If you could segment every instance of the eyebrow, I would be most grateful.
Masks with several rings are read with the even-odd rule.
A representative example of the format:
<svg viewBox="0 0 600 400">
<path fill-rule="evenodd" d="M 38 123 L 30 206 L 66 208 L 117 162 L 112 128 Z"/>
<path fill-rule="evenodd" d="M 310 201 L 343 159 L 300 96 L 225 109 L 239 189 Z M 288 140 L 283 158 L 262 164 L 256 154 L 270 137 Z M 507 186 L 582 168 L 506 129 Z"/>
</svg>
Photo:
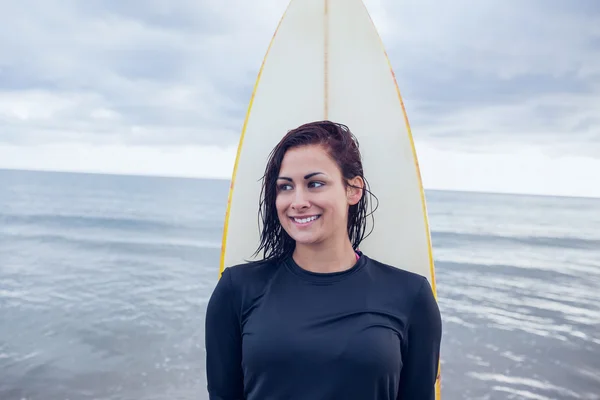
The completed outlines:
<svg viewBox="0 0 600 400">
<path fill-rule="evenodd" d="M 305 175 L 304 178 L 305 180 L 309 179 L 314 176 L 321 174 L 324 174 L 321 172 L 315 172 Z M 292 179 L 288 177 L 281 176 L 277 178 L 279 179 L 277 180 L 284 180 L 292 182 L 293 181 Z"/>
</svg>

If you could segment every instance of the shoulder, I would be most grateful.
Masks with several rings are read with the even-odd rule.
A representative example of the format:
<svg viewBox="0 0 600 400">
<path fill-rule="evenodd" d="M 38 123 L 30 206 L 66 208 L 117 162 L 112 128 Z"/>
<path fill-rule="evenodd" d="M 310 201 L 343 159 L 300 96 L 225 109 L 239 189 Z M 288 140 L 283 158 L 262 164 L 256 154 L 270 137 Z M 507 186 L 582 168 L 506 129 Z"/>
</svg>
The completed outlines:
<svg viewBox="0 0 600 400">
<path fill-rule="evenodd" d="M 233 265 L 225 268 L 220 279 L 226 287 L 233 301 L 237 303 L 244 302 L 261 294 L 273 279 L 279 269 L 280 263 L 269 260 L 258 260 Z"/>
<path fill-rule="evenodd" d="M 421 275 L 408 270 L 399 266 L 394 266 L 382 262 L 374 258 L 368 257 L 367 263 L 370 271 L 373 276 L 380 281 L 392 286 L 397 290 L 401 288 L 402 289 L 410 292 L 414 290 L 415 294 L 423 287 L 421 286 L 428 284 L 427 278 Z"/>
<path fill-rule="evenodd" d="M 372 274 L 378 277 L 378 285 L 383 288 L 383 292 L 393 296 L 395 303 L 401 305 L 408 319 L 407 322 L 413 326 L 424 326 L 428 329 L 432 329 L 433 333 L 441 330 L 441 317 L 440 310 L 431 285 L 428 279 L 424 276 L 398 267 L 383 263 L 373 259 L 368 259 L 369 265 Z"/>
<path fill-rule="evenodd" d="M 276 272 L 278 265 L 276 262 L 267 260 L 259 260 L 257 261 L 251 261 L 230 266 L 225 268 L 222 275 L 230 281 L 230 285 L 234 288 L 238 287 L 251 285 L 255 283 L 265 282 L 271 276 Z"/>
<path fill-rule="evenodd" d="M 271 279 L 277 269 L 277 263 L 269 261 L 251 261 L 226 267 L 217 281 L 208 304 L 209 310 L 221 310 L 233 308 L 234 312 L 239 313 L 243 304 L 263 291 L 266 285 Z"/>
<path fill-rule="evenodd" d="M 413 309 L 431 308 L 436 301 L 431 285 L 426 277 L 398 266 L 387 264 L 372 258 L 368 258 L 368 269 L 374 283 L 382 293 L 386 293 L 386 296 L 392 296 L 398 304 L 403 304 L 409 314 Z"/>
</svg>

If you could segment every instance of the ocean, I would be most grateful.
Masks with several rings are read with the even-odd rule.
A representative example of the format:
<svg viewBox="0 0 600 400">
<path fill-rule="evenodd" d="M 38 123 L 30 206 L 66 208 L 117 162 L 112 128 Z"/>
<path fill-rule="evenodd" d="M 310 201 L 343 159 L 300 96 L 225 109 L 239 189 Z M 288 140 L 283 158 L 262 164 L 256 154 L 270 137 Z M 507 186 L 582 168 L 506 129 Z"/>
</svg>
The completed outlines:
<svg viewBox="0 0 600 400">
<path fill-rule="evenodd" d="M 0 400 L 109 399 L 155 400 L 172 399 L 207 399 L 204 366 L 204 316 L 206 304 L 217 278 L 222 227 L 229 185 L 227 181 L 0 170 Z M 426 191 L 433 240 L 439 302 L 443 318 L 442 367 L 442 399 L 600 399 L 600 199 L 567 198 L 433 191 Z"/>
</svg>

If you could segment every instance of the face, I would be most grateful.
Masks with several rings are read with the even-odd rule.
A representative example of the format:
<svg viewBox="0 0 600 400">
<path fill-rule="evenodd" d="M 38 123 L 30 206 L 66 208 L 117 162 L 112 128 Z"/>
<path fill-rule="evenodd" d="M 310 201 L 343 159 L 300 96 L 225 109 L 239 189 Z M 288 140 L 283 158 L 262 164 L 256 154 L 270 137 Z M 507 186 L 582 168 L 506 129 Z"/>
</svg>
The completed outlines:
<svg viewBox="0 0 600 400">
<path fill-rule="evenodd" d="M 344 185 L 342 172 L 323 147 L 312 145 L 295 148 L 288 150 L 283 159 L 277 182 L 276 208 L 281 225 L 290 236 L 299 244 L 310 245 L 347 237 L 347 218 L 349 206 L 358 203 L 361 197 L 362 191 Z M 362 180 L 358 177 L 350 182 L 354 186 L 362 187 Z"/>
</svg>

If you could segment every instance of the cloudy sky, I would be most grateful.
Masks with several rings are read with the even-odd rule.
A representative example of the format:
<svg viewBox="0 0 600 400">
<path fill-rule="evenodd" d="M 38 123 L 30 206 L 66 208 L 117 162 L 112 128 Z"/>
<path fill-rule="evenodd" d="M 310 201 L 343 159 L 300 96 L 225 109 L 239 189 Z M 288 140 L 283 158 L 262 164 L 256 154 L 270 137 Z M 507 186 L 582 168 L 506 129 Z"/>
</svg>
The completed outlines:
<svg viewBox="0 0 600 400">
<path fill-rule="evenodd" d="M 254 81 L 268 43 L 288 0 L 24 0 L 3 2 L 0 14 L 0 168 L 14 168 L 230 178 L 239 133 Z M 364 0 L 389 52 L 410 118 L 426 188 L 567 195 L 600 196 L 600 3 L 596 0 L 485 0 L 455 0 L 450 3 L 430 0 Z"/>
</svg>

